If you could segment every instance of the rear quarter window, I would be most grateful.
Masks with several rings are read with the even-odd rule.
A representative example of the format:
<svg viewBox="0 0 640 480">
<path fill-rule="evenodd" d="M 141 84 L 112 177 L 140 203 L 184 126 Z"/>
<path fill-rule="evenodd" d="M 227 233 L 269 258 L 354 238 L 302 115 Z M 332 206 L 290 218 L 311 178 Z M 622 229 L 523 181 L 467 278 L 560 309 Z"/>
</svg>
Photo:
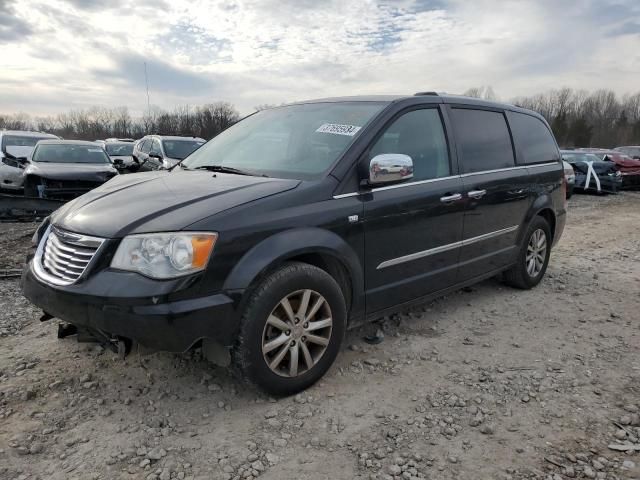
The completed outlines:
<svg viewBox="0 0 640 480">
<path fill-rule="evenodd" d="M 462 173 L 469 173 L 513 167 L 515 164 L 511 139 L 504 114 L 500 112 L 462 108 L 452 108 L 451 113 Z"/>
<path fill-rule="evenodd" d="M 518 162 L 524 164 L 530 164 L 553 161 L 559 160 L 559 152 L 552 134 L 542 120 L 531 115 L 513 112 L 508 112 L 507 115 L 513 136 L 516 149 L 518 153 Z"/>
</svg>

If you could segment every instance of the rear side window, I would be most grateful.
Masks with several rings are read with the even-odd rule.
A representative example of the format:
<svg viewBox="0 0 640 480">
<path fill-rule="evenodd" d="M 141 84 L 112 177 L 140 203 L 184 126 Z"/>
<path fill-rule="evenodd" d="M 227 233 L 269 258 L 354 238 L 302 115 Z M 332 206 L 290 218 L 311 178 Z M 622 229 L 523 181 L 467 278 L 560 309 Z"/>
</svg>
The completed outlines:
<svg viewBox="0 0 640 480">
<path fill-rule="evenodd" d="M 413 180 L 417 181 L 445 177 L 450 175 L 448 149 L 440 115 L 438 109 L 420 109 L 403 114 L 391 124 L 373 146 L 370 152 L 370 159 L 379 154 L 395 153 L 409 155 L 413 162 Z"/>
<path fill-rule="evenodd" d="M 505 117 L 503 113 L 481 110 L 452 108 L 452 119 L 461 163 L 462 173 L 468 173 L 514 167 L 514 158 L 511 140 Z"/>
<path fill-rule="evenodd" d="M 508 112 L 508 117 L 514 139 L 515 146 L 518 153 L 518 163 L 531 164 L 543 162 L 555 161 L 559 159 L 559 153 L 553 137 L 551 133 L 544 123 L 539 119 L 533 116 L 525 114 L 512 112 Z"/>
</svg>

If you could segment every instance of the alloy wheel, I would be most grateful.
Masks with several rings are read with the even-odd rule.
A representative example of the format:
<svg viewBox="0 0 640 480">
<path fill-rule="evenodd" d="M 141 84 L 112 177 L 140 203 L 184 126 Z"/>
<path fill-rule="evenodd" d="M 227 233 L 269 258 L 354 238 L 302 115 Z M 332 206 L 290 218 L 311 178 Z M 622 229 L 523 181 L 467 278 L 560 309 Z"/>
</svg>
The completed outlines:
<svg viewBox="0 0 640 480">
<path fill-rule="evenodd" d="M 318 363 L 330 343 L 333 321 L 330 306 L 323 296 L 314 290 L 306 289 L 293 292 L 280 300 L 267 319 L 262 336 L 262 351 L 265 362 L 274 373 L 284 377 L 295 377 L 305 373 Z"/>
<path fill-rule="evenodd" d="M 547 249 L 547 241 L 545 232 L 541 229 L 537 229 L 532 234 L 527 246 L 527 250 L 525 258 L 526 268 L 528 275 L 533 278 L 540 274 L 543 268 L 546 257 Z"/>
</svg>

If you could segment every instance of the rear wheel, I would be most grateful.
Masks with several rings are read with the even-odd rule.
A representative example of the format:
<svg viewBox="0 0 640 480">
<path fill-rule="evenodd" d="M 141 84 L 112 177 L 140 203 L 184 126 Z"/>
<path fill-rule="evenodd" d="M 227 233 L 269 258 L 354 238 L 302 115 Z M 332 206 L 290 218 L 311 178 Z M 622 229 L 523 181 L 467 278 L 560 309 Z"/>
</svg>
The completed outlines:
<svg viewBox="0 0 640 480">
<path fill-rule="evenodd" d="M 243 311 L 239 341 L 232 353 L 234 362 L 243 377 L 270 394 L 279 395 L 293 394 L 310 386 L 323 376 L 337 356 L 346 328 L 346 310 L 345 301 L 339 286 L 329 274 L 314 266 L 297 262 L 284 265 L 264 279 L 252 293 Z"/>
<path fill-rule="evenodd" d="M 536 216 L 530 224 L 524 237 L 524 240 L 519 252 L 517 262 L 512 268 L 504 273 L 504 279 L 507 284 L 520 289 L 530 289 L 537 285 L 542 279 L 546 271 L 549 261 L 551 245 L 551 231 L 548 223 L 542 216 Z"/>
</svg>

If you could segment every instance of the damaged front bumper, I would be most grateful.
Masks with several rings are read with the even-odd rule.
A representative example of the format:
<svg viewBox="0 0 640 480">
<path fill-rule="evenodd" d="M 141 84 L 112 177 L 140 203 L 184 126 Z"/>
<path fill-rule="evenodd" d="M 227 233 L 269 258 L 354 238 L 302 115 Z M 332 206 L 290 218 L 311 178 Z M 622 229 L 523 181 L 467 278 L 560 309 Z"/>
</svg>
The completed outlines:
<svg viewBox="0 0 640 480">
<path fill-rule="evenodd" d="M 86 193 L 89 191 L 102 185 L 104 181 L 69 180 L 53 180 L 45 178 L 41 178 L 39 183 L 36 187 L 39 198 L 66 200 L 70 200 Z"/>
<path fill-rule="evenodd" d="M 134 273 L 105 270 L 96 273 L 80 283 L 66 286 L 54 286 L 42 281 L 34 272 L 32 259 L 25 268 L 22 275 L 22 289 L 25 297 L 45 312 L 77 327 L 98 333 L 105 337 L 129 339 L 151 349 L 173 352 L 184 352 L 203 339 L 211 339 L 224 346 L 230 346 L 234 343 L 238 330 L 237 312 L 232 299 L 223 293 L 202 297 L 189 298 L 172 301 L 167 299 L 175 290 L 180 281 L 156 281 Z"/>
</svg>

